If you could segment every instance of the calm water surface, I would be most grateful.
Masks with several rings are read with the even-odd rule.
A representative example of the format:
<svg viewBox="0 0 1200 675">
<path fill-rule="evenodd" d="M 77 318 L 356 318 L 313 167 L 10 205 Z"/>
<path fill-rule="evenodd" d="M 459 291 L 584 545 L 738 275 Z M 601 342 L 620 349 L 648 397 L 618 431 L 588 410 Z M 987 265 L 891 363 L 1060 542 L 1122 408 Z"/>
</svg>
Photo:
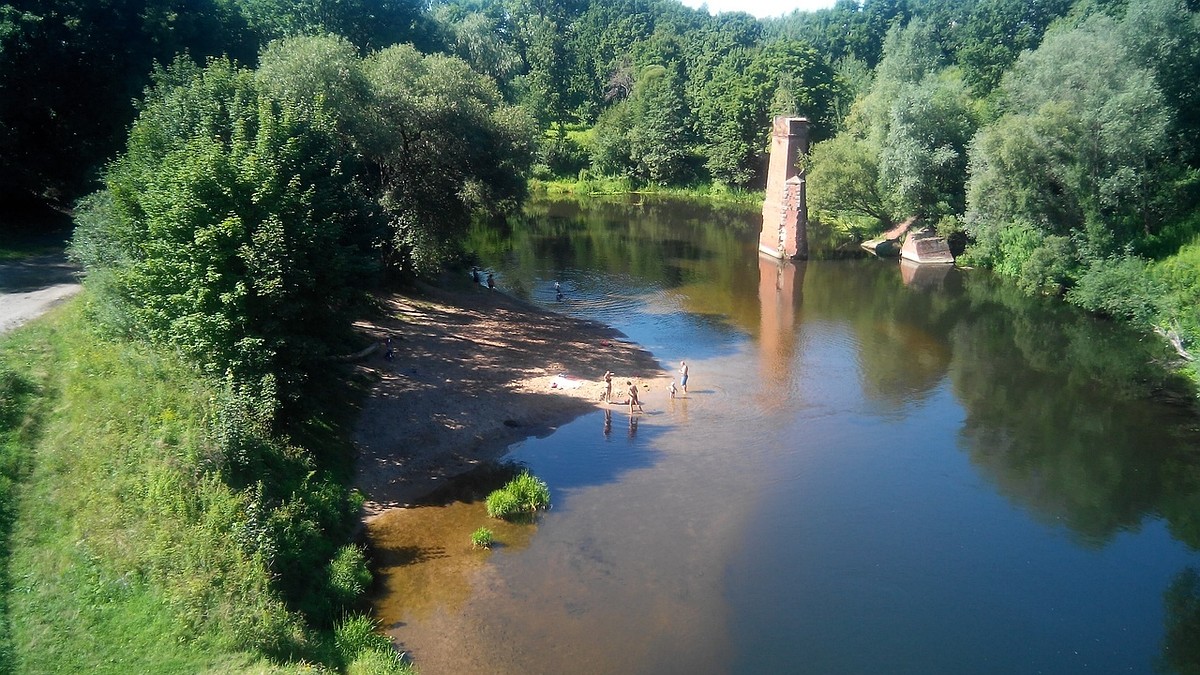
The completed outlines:
<svg viewBox="0 0 1200 675">
<path fill-rule="evenodd" d="M 376 614 L 426 675 L 461 673 L 1142 673 L 1200 667 L 1200 434 L 1181 387 L 1157 366 L 1168 356 L 1156 344 L 1048 301 L 1028 298 L 983 273 L 904 268 L 895 261 L 846 257 L 818 240 L 812 262 L 782 265 L 756 256 L 757 214 L 655 202 L 635 204 L 540 201 L 505 235 L 476 231 L 473 244 L 504 289 L 558 310 L 611 324 L 652 351 L 671 370 L 684 358 L 692 368 L 688 395 L 672 402 L 663 390 L 645 393 L 646 414 L 631 420 L 623 409 L 587 414 L 548 437 L 517 444 L 510 453 L 551 485 L 554 507 L 533 526 L 489 522 L 479 501 L 398 512 L 371 527 L 382 574 Z M 469 534 L 482 524 L 492 526 L 501 545 L 489 552 L 470 550 Z"/>
</svg>

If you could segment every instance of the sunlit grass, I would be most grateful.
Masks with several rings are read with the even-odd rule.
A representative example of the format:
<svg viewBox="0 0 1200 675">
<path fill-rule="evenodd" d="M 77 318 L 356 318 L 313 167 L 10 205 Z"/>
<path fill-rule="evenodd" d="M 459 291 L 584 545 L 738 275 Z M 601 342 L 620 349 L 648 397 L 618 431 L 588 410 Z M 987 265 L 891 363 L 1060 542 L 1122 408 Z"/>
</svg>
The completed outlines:
<svg viewBox="0 0 1200 675">
<path fill-rule="evenodd" d="M 523 471 L 507 483 L 504 487 L 489 494 L 485 501 L 487 512 L 490 517 L 500 519 L 509 519 L 549 508 L 550 502 L 550 494 L 547 484 L 527 471 Z"/>
<path fill-rule="evenodd" d="M 494 535 L 493 531 L 485 527 L 480 527 L 473 532 L 471 536 L 472 548 L 490 549 L 494 541 Z"/>
<path fill-rule="evenodd" d="M 93 334 L 82 310 L 86 295 L 0 340 L 0 600 L 0 661 L 14 672 L 83 673 L 311 672 L 315 664 L 339 664 L 357 672 L 406 672 L 385 651 L 360 657 L 343 651 L 331 631 L 313 630 L 282 600 L 271 565 L 272 550 L 259 546 L 261 522 L 254 491 L 235 489 L 222 480 L 223 453 L 210 434 L 220 393 L 174 355 Z M 349 605 L 371 581 L 360 548 L 342 546 L 327 570 L 330 591 Z M 274 528 L 300 527 L 308 520 L 289 524 L 282 508 L 269 517 Z"/>
<path fill-rule="evenodd" d="M 718 203 L 739 204 L 751 207 L 760 207 L 765 196 L 762 190 L 742 190 L 717 183 L 685 187 L 645 185 L 635 186 L 628 178 L 612 177 L 587 177 L 582 179 L 576 178 L 536 179 L 530 181 L 531 191 L 550 195 L 575 195 L 579 197 L 620 194 L 653 195 L 683 199 L 692 199 Z"/>
</svg>

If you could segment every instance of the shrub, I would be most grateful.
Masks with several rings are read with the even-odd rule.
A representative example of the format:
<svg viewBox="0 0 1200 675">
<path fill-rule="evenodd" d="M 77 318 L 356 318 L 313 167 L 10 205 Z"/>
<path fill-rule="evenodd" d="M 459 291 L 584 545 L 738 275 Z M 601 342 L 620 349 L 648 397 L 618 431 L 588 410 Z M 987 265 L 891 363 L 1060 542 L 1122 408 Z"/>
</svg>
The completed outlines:
<svg viewBox="0 0 1200 675">
<path fill-rule="evenodd" d="M 494 540 L 494 533 L 489 529 L 485 527 L 481 527 L 472 533 L 471 537 L 471 541 L 473 548 L 490 548 Z"/>
<path fill-rule="evenodd" d="M 360 547 L 353 545 L 345 545 L 339 549 L 329 564 L 329 587 L 334 601 L 343 606 L 353 606 L 367 590 L 372 580 L 364 552 Z"/>
<path fill-rule="evenodd" d="M 1150 325 L 1158 312 L 1157 306 L 1159 293 L 1158 286 L 1151 277 L 1144 261 L 1135 257 L 1101 259 L 1089 266 L 1072 289 L 1066 295 L 1068 301 L 1092 312 L 1115 318 L 1127 320 L 1142 325 Z"/>
<path fill-rule="evenodd" d="M 346 618 L 335 628 L 334 635 L 335 647 L 346 666 L 346 673 L 353 675 L 400 675 L 414 672 L 401 654 L 396 651 L 387 637 L 377 632 L 377 623 L 366 615 L 353 615 Z"/>
<path fill-rule="evenodd" d="M 550 504 L 550 494 L 547 484 L 530 473 L 526 470 L 510 481 L 506 487 L 515 495 L 520 508 L 524 511 L 534 511 L 548 508 Z"/>
<path fill-rule="evenodd" d="M 494 491 L 486 497 L 486 506 L 488 514 L 491 518 L 505 519 L 509 518 L 520 512 L 520 506 L 516 496 L 507 490 L 507 487 Z"/>
<path fill-rule="evenodd" d="M 486 499 L 488 515 L 494 518 L 508 519 L 518 514 L 529 513 L 548 508 L 550 504 L 549 490 L 545 482 L 537 478 L 527 471 L 523 471 L 500 489 L 492 492 Z"/>
<path fill-rule="evenodd" d="M 404 657 L 390 647 L 386 649 L 378 648 L 370 648 L 359 653 L 346 669 L 347 675 L 401 675 L 412 674 L 417 671 L 406 662 Z"/>
</svg>

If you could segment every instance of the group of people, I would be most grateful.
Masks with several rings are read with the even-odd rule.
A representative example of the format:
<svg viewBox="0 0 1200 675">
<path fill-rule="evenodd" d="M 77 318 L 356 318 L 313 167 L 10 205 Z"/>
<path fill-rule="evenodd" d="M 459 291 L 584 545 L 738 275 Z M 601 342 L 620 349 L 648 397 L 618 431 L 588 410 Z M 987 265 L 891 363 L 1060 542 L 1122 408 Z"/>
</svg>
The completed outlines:
<svg viewBox="0 0 1200 675">
<path fill-rule="evenodd" d="M 639 412 L 644 412 L 639 396 L 639 388 L 630 380 L 626 380 L 627 402 L 631 416 L 634 411 L 635 405 Z M 680 361 L 680 377 L 678 389 L 673 378 L 668 390 L 672 399 L 676 398 L 680 387 L 686 394 L 689 374 L 689 368 L 685 361 Z M 606 387 L 600 399 L 608 403 L 612 403 L 612 390 L 614 373 L 607 369 L 603 378 Z"/>
</svg>

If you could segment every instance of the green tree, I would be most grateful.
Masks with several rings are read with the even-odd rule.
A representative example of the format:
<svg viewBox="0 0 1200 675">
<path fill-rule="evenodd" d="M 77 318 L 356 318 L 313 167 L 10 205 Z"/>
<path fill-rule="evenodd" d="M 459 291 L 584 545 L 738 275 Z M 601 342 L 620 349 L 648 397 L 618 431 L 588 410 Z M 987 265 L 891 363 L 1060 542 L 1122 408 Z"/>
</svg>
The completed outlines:
<svg viewBox="0 0 1200 675">
<path fill-rule="evenodd" d="M 524 93 L 523 100 L 534 113 L 542 128 L 549 128 L 556 123 L 562 132 L 562 125 L 570 121 L 583 93 L 588 89 L 587 85 L 578 81 L 581 74 L 575 63 L 576 52 L 569 48 L 573 41 L 574 23 L 580 8 L 571 0 L 511 0 L 510 13 L 515 18 L 517 47 L 524 60 L 525 72 L 520 87 Z"/>
<path fill-rule="evenodd" d="M 505 103 L 495 83 L 460 59 L 442 55 L 424 56 L 410 45 L 393 46 L 360 60 L 349 43 L 333 36 L 293 38 L 275 43 L 262 54 L 258 80 L 274 95 L 301 109 L 316 102 L 326 106 L 334 120 L 340 147 L 349 156 L 360 157 L 369 171 L 372 194 L 390 225 L 387 264 L 405 273 L 430 273 L 458 251 L 459 241 L 473 213 L 479 210 L 498 212 L 514 207 L 523 197 L 536 134 L 532 120 L 521 108 Z"/>
<path fill-rule="evenodd" d="M 331 120 L 319 109 L 305 110 L 265 95 L 252 74 L 220 59 L 201 71 L 180 61 L 153 87 L 130 134 L 128 149 L 106 172 L 106 190 L 84 203 L 74 251 L 132 333 L 181 350 L 214 376 L 226 373 L 269 403 L 277 394 L 285 405 L 299 396 L 306 378 L 330 354 L 345 351 L 350 316 L 372 267 L 365 253 L 371 240 L 372 210 L 346 158 L 339 153 Z"/>
<path fill-rule="evenodd" d="M 832 7 L 811 12 L 795 11 L 791 14 L 777 19 L 770 19 L 765 22 L 764 34 L 767 40 L 790 39 L 809 43 L 832 62 L 848 58 L 861 60 L 873 68 L 879 63 L 886 34 L 893 25 L 907 21 L 910 15 L 907 2 L 903 0 L 837 0 Z"/>
<path fill-rule="evenodd" d="M 1090 263 L 1123 251 L 1162 224 L 1153 207 L 1170 166 L 1168 159 L 1171 114 L 1150 72 L 1131 63 L 1128 54 L 1109 38 L 1116 30 L 1113 19 L 1096 15 L 1076 29 L 1051 30 L 1038 50 L 1023 54 L 1002 84 L 1004 116 L 980 131 L 973 142 L 966 223 L 977 259 L 1024 278 L 1030 288 L 1058 282 L 1027 267 L 1045 242 L 1070 241 L 1068 264 L 1072 274 Z M 1004 231 L 1018 222 L 1034 241 L 1018 246 Z"/>
<path fill-rule="evenodd" d="M 772 116 L 776 114 L 807 116 L 813 124 L 814 141 L 830 135 L 834 123 L 833 106 L 837 91 L 833 69 L 810 47 L 800 42 L 776 42 L 756 50 L 735 50 L 715 68 L 698 111 L 698 123 L 707 151 L 707 168 L 715 179 L 735 186 L 746 186 L 759 177 L 761 159 L 766 149 Z"/>
<path fill-rule="evenodd" d="M 472 71 L 463 60 L 437 55 L 423 56 L 410 46 L 395 46 L 369 57 L 363 65 L 371 90 L 371 111 L 374 129 L 369 155 L 380 171 L 382 191 L 381 204 L 391 223 L 393 243 L 401 256 L 397 262 L 419 273 L 435 271 L 450 254 L 457 252 L 472 214 L 480 210 L 498 213 L 514 208 L 525 195 L 525 180 L 532 158 L 535 128 L 533 119 L 522 108 L 506 104 L 494 82 Z"/>
<path fill-rule="evenodd" d="M 188 52 L 198 59 L 226 52 L 238 58 L 252 58 L 259 45 L 246 42 L 245 25 L 236 9 L 221 0 L 196 0 L 185 3 L 168 0 L 13 0 L 0 4 L 0 185 L 0 203 L 21 200 L 41 200 L 66 208 L 77 197 L 94 189 L 98 166 L 121 150 L 125 131 L 137 113 L 131 103 L 149 83 L 152 63 L 170 63 L 178 52 Z"/>
<path fill-rule="evenodd" d="M 976 127 L 971 111 L 970 98 L 956 70 L 948 70 L 938 74 L 927 75 L 919 82 L 903 88 L 892 105 L 888 129 L 879 158 L 879 185 L 891 212 L 898 215 L 932 218 L 963 213 L 968 143 Z"/>
<path fill-rule="evenodd" d="M 1022 51 L 1036 49 L 1052 20 L 1066 15 L 1071 5 L 1071 0 L 1043 0 L 1035 3 L 1022 0 L 982 0 L 974 3 L 961 27 L 955 51 L 956 61 L 963 67 L 963 78 L 977 96 L 985 96 L 998 86 L 1002 75 L 1010 68 Z"/>
<path fill-rule="evenodd" d="M 630 101 L 632 122 L 629 132 L 630 159 L 634 166 L 634 173 L 637 178 L 657 184 L 680 182 L 689 150 L 686 131 L 683 96 L 677 79 L 673 72 L 661 66 L 647 66 L 641 73 Z"/>
<path fill-rule="evenodd" d="M 891 215 L 878 188 L 879 169 L 876 155 L 864 140 L 846 132 L 836 137 L 813 145 L 810 156 L 808 174 L 808 204 L 814 213 L 841 219 L 869 218 L 878 223 L 890 224 Z"/>
<path fill-rule="evenodd" d="M 633 165 L 629 136 L 629 132 L 632 127 L 633 105 L 627 100 L 619 102 L 605 110 L 600 116 L 594 128 L 589 149 L 593 170 L 600 175 L 613 176 L 625 175 Z"/>
<path fill-rule="evenodd" d="M 276 38 L 306 35 L 338 34 L 365 48 L 377 49 L 401 42 L 413 43 L 426 50 L 437 48 L 437 33 L 430 18 L 424 13 L 425 5 L 415 0 L 222 0 L 235 6 L 263 43 Z"/>
<path fill-rule="evenodd" d="M 513 27 L 511 17 L 480 11 L 467 13 L 459 18 L 452 18 L 452 6 L 444 5 L 437 9 L 439 20 L 448 36 L 448 45 L 454 54 L 471 65 L 474 70 L 490 77 L 504 90 L 508 88 L 513 79 L 520 74 L 522 66 L 521 58 L 513 43 Z"/>
<path fill-rule="evenodd" d="M 1155 80 L 1175 118 L 1176 138 L 1180 146 L 1180 156 L 1191 167 L 1200 169 L 1200 93 L 1195 85 L 1200 79 L 1200 10 L 1190 10 L 1184 0 L 1147 0 L 1131 4 L 1121 24 L 1121 41 L 1137 65 L 1151 69 L 1155 75 Z"/>
</svg>

